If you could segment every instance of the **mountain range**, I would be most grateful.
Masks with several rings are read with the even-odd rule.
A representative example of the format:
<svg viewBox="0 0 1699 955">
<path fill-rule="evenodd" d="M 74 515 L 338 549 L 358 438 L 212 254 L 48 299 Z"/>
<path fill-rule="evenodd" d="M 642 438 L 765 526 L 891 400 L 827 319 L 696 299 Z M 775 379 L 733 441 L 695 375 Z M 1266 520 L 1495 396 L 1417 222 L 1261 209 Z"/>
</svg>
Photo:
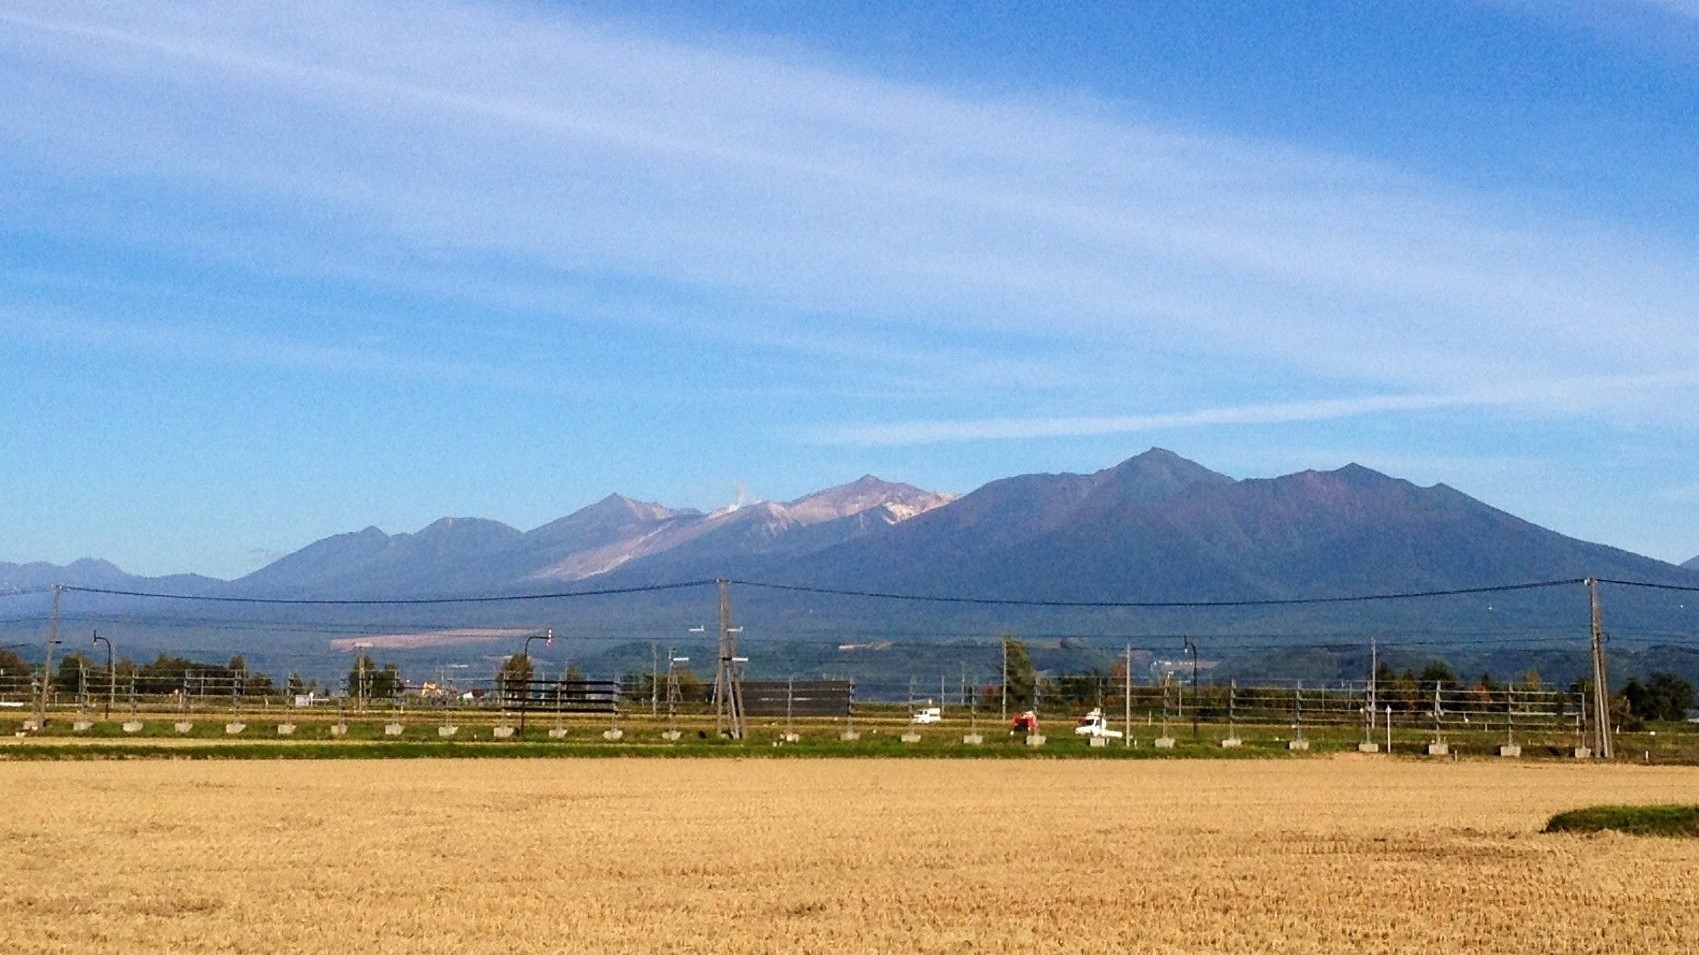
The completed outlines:
<svg viewBox="0 0 1699 955">
<path fill-rule="evenodd" d="M 136 578 L 103 561 L 82 560 L 68 566 L 0 564 L 0 589 L 30 589 L 52 584 L 237 596 L 391 598 L 532 593 L 734 577 L 798 586 L 987 598 L 1088 601 L 1281 599 L 1481 586 L 1581 576 L 1613 577 L 1679 585 L 1699 584 L 1699 557 L 1681 567 L 1540 528 L 1441 484 L 1425 488 L 1357 465 L 1267 479 L 1235 480 L 1166 450 L 1153 449 L 1093 474 L 1030 474 L 998 480 L 960 497 L 867 477 L 787 502 L 760 502 L 706 513 L 614 496 L 527 532 L 483 518 L 443 518 L 415 533 L 388 534 L 375 527 L 322 539 L 234 582 L 189 575 Z"/>
</svg>

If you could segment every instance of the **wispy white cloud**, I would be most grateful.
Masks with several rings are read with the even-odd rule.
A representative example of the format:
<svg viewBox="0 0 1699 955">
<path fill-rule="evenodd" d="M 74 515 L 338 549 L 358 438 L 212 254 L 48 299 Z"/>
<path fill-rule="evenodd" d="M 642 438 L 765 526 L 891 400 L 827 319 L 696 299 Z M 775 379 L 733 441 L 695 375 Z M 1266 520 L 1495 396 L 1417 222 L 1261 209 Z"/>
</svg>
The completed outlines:
<svg viewBox="0 0 1699 955">
<path fill-rule="evenodd" d="M 664 287 L 694 306 L 615 309 L 603 325 L 755 337 L 774 345 L 862 337 L 864 356 L 910 347 L 937 382 L 961 359 L 949 336 L 1025 335 L 1056 342 L 1073 367 L 1038 371 L 1031 379 L 1086 378 L 1099 361 L 1140 368 L 1154 356 L 1202 362 L 1264 362 L 1271 377 L 1313 374 L 1374 394 L 1472 394 L 1495 382 L 1699 367 L 1698 283 L 1691 248 L 1675 248 L 1495 196 L 1475 196 L 1348 157 L 1146 122 L 1074 96 L 992 96 L 923 87 L 726 49 L 634 34 L 550 9 L 423 4 L 400 9 L 347 4 L 221 6 L 18 2 L 0 16 L 0 58 L 21 93 L 0 103 L 0 129 L 25 161 L 101 186 L 62 224 L 239 268 L 473 296 L 498 311 L 515 299 L 560 300 L 551 280 L 507 267 Z M 1249 417 L 1424 409 L 1459 398 L 1399 398 L 1249 406 Z M 1173 426 L 1160 416 L 1074 418 L 1055 425 L 983 422 L 985 434 L 1090 433 Z M 0 211 L 48 222 L 62 195 L 23 188 Z M 181 208 L 138 210 L 125 189 L 162 193 Z M 851 357 L 848 370 L 887 375 L 890 363 Z M 41 124 L 41 115 L 81 115 L 77 124 Z M 1206 424 L 1227 412 L 1177 416 Z"/>
<path fill-rule="evenodd" d="M 1621 403 L 1649 391 L 1668 401 L 1674 394 L 1699 398 L 1699 370 L 1672 373 L 1503 382 L 1467 393 L 1374 395 L 1346 398 L 1237 405 L 1143 415 L 923 420 L 895 422 L 857 422 L 815 429 L 809 436 L 820 443 L 879 446 L 957 443 L 973 441 L 1129 435 L 1220 426 L 1270 425 L 1337 420 L 1375 415 L 1447 411 L 1460 409 L 1517 408 L 1550 411 Z"/>
</svg>

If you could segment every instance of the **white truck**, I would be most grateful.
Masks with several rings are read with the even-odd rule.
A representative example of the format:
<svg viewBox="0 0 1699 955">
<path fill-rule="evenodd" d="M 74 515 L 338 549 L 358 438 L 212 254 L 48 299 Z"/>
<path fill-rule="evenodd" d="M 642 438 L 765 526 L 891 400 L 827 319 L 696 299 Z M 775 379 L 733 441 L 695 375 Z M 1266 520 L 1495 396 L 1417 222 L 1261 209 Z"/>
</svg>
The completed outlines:
<svg viewBox="0 0 1699 955">
<path fill-rule="evenodd" d="M 912 714 L 910 724 L 937 724 L 942 722 L 943 717 L 941 707 L 933 706 L 919 709 Z"/>
<path fill-rule="evenodd" d="M 1101 708 L 1095 708 L 1078 720 L 1075 730 L 1076 735 L 1109 739 L 1122 739 L 1124 734 L 1120 730 L 1111 729 Z"/>
</svg>

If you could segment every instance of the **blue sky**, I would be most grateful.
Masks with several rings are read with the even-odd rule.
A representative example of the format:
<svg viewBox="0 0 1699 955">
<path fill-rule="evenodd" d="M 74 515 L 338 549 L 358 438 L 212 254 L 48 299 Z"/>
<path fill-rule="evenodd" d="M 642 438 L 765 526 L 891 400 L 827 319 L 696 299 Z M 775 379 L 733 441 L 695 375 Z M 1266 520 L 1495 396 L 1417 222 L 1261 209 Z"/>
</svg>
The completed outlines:
<svg viewBox="0 0 1699 955">
<path fill-rule="evenodd" d="M 1699 122 L 1699 3 L 1266 3 L 178 4 L 0 1 L 0 494 L 0 561 L 110 558 L 131 572 L 236 575 L 320 537 L 369 525 L 410 532 L 443 515 L 492 517 L 528 529 L 616 491 L 677 506 L 718 507 L 740 492 L 783 500 L 866 474 L 957 492 L 1015 472 L 1100 469 L 1157 444 L 1240 478 L 1360 463 L 1424 484 L 1442 482 L 1565 533 L 1676 561 L 1699 554 Z"/>
</svg>

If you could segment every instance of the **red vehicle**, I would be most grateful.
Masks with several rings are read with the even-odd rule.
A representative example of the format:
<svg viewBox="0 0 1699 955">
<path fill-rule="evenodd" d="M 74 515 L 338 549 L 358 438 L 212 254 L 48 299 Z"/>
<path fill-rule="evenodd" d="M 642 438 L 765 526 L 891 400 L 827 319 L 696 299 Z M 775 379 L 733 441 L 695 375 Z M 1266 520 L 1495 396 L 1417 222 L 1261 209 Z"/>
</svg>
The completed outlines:
<svg viewBox="0 0 1699 955">
<path fill-rule="evenodd" d="M 1010 735 L 1017 733 L 1035 734 L 1038 730 L 1038 720 L 1035 712 L 1030 710 L 1017 715 L 1010 720 Z"/>
</svg>

